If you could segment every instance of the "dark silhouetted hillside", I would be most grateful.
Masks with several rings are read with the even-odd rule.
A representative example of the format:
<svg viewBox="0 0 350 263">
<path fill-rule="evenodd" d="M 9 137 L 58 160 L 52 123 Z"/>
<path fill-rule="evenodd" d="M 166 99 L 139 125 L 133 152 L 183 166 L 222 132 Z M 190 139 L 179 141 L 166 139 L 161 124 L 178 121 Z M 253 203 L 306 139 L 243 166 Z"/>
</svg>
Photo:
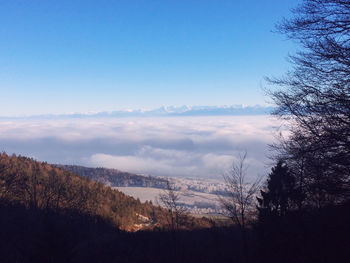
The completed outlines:
<svg viewBox="0 0 350 263">
<path fill-rule="evenodd" d="M 9 156 L 4 153 L 0 156 L 0 262 L 162 262 L 211 262 L 347 262 L 350 257 L 348 247 L 350 240 L 350 209 L 348 200 L 341 204 L 298 210 L 291 210 L 285 213 L 269 213 L 267 199 L 271 197 L 274 188 L 268 188 L 264 193 L 265 206 L 260 206 L 260 213 L 258 221 L 246 228 L 246 247 L 242 244 L 241 229 L 235 226 L 225 227 L 217 227 L 208 219 L 195 219 L 188 216 L 182 223 L 181 227 L 175 230 L 167 227 L 168 211 L 148 203 L 143 203 L 92 180 L 50 165 L 19 156 Z"/>
<path fill-rule="evenodd" d="M 112 187 L 141 187 L 166 188 L 166 179 L 149 176 L 139 175 L 131 173 L 125 172 L 120 171 L 116 169 L 98 168 L 90 168 L 81 166 L 71 165 L 56 165 L 56 166 L 75 173 L 85 177 L 89 178 L 94 181 L 99 182 Z"/>
</svg>

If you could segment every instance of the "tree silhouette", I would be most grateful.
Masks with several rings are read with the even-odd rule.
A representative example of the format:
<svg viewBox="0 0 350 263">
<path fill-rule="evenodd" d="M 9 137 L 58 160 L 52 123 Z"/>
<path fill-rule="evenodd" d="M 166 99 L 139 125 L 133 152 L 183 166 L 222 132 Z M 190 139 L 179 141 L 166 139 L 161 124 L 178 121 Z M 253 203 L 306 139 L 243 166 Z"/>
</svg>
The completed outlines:
<svg viewBox="0 0 350 263">
<path fill-rule="evenodd" d="M 231 169 L 225 174 L 223 176 L 226 186 L 225 196 L 219 196 L 219 201 L 221 204 L 224 211 L 223 214 L 231 219 L 233 223 L 239 227 L 242 236 L 243 252 L 243 260 L 245 263 L 248 259 L 248 250 L 247 229 L 249 216 L 255 211 L 256 201 L 255 197 L 260 187 L 262 177 L 258 177 L 252 182 L 248 182 L 246 177 L 247 175 L 247 167 L 245 163 L 247 154 L 245 151 L 244 153 L 239 155 L 238 162 L 233 162 Z"/>
<path fill-rule="evenodd" d="M 175 185 L 171 182 L 168 179 L 166 183 L 166 188 L 164 189 L 162 193 L 159 194 L 158 198 L 160 203 L 168 210 L 169 214 L 168 222 L 171 230 L 174 231 L 178 231 L 181 224 L 182 219 L 183 220 L 187 213 L 187 209 L 185 207 L 181 206 L 179 202 L 180 198 L 180 194 L 176 189 Z"/>
<path fill-rule="evenodd" d="M 308 197 L 307 205 L 323 206 L 334 203 L 340 203 L 349 198 L 350 158 L 350 18 L 350 1 L 336 0 L 304 0 L 300 6 L 293 10 L 295 16 L 289 20 L 285 19 L 278 27 L 278 31 L 299 43 L 302 48 L 297 54 L 289 57 L 293 67 L 283 78 L 270 78 L 268 82 L 280 88 L 268 92 L 277 107 L 274 114 L 287 121 L 290 133 L 288 139 L 276 147 L 281 151 L 279 157 L 291 163 L 290 169 L 294 170 L 295 164 L 299 163 L 298 171 L 307 187 L 303 189 Z"/>
<path fill-rule="evenodd" d="M 259 204 L 258 209 L 260 217 L 265 215 L 284 216 L 291 210 L 297 207 L 298 194 L 300 194 L 296 188 L 295 179 L 290 172 L 286 164 L 282 161 L 278 161 L 278 163 L 272 169 L 267 180 L 266 190 L 260 190 L 261 196 L 257 198 Z"/>
<path fill-rule="evenodd" d="M 225 196 L 219 196 L 219 200 L 224 210 L 224 215 L 228 216 L 234 223 L 238 225 L 241 229 L 245 229 L 247 225 L 247 218 L 248 214 L 254 210 L 255 206 L 255 195 L 258 191 L 260 186 L 261 176 L 249 184 L 246 177 L 247 175 L 247 167 L 245 163 L 247 154 L 246 152 L 238 156 L 239 158 L 238 162 L 233 162 L 231 169 L 223 175 L 226 187 Z"/>
</svg>

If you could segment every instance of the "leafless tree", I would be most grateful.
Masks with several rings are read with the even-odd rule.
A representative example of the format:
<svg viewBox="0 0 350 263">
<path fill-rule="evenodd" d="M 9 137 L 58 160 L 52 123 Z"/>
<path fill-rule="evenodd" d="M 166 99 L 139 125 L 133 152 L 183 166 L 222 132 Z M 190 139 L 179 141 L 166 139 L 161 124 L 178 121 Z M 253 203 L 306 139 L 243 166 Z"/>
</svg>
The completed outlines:
<svg viewBox="0 0 350 263">
<path fill-rule="evenodd" d="M 166 188 L 159 194 L 158 198 L 158 202 L 168 210 L 169 214 L 168 222 L 171 229 L 171 230 L 176 231 L 178 230 L 181 224 L 181 221 L 185 218 L 187 213 L 187 209 L 183 206 L 181 206 L 179 202 L 180 198 L 180 192 L 176 191 L 176 188 L 174 183 L 170 182 L 170 180 L 166 180 Z"/>
<path fill-rule="evenodd" d="M 350 2 L 342 0 L 303 0 L 299 6 L 293 10 L 294 16 L 284 20 L 277 27 L 278 31 L 299 44 L 300 48 L 296 54 L 289 57 L 293 68 L 281 78 L 268 78 L 269 83 L 278 88 L 271 88 L 268 92 L 273 101 L 277 106 L 274 114 L 287 122 L 290 133 L 286 144 L 280 144 L 276 147 L 283 153 L 276 158 L 284 158 L 293 172 L 293 164 L 303 160 L 303 177 L 311 182 L 309 189 L 305 188 L 308 199 L 319 196 L 317 203 L 326 205 L 330 203 L 338 203 L 350 198 Z"/>
<path fill-rule="evenodd" d="M 247 246 L 247 234 L 246 234 L 248 219 L 256 209 L 256 196 L 260 188 L 262 177 L 260 176 L 253 181 L 248 183 L 247 176 L 247 170 L 248 166 L 245 164 L 247 153 L 245 152 L 238 156 L 238 162 L 234 161 L 229 171 L 224 174 L 223 176 L 226 186 L 226 194 L 223 196 L 219 196 L 219 201 L 222 206 L 224 211 L 222 214 L 230 218 L 241 230 L 242 238 L 244 261 L 246 262 L 248 257 Z"/>
<path fill-rule="evenodd" d="M 224 174 L 223 176 L 226 186 L 226 191 L 225 196 L 219 196 L 219 200 L 224 210 L 223 214 L 227 216 L 236 224 L 243 230 L 247 227 L 247 218 L 249 214 L 255 209 L 256 201 L 255 197 L 260 188 L 262 177 L 260 176 L 256 178 L 252 183 L 248 183 L 247 178 L 247 167 L 245 163 L 247 154 L 246 152 L 239 155 L 238 161 L 233 163 L 229 171 Z"/>
</svg>

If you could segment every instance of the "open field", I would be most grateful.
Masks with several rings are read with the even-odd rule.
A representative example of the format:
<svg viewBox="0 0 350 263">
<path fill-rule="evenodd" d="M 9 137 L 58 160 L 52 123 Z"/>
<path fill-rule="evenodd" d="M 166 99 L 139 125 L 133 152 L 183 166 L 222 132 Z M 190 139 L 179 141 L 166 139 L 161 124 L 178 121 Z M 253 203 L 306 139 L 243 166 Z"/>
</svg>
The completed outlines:
<svg viewBox="0 0 350 263">
<path fill-rule="evenodd" d="M 213 213 L 220 208 L 218 201 L 218 197 L 216 195 L 212 194 L 196 192 L 189 190 L 182 192 L 176 192 L 180 194 L 180 203 L 189 208 L 190 208 L 191 212 L 196 213 Z M 164 192 L 164 190 L 156 188 L 134 187 L 113 187 L 116 189 L 128 195 L 138 198 L 143 202 L 147 201 L 151 201 L 155 204 L 159 204 L 157 198 L 159 194 Z"/>
</svg>

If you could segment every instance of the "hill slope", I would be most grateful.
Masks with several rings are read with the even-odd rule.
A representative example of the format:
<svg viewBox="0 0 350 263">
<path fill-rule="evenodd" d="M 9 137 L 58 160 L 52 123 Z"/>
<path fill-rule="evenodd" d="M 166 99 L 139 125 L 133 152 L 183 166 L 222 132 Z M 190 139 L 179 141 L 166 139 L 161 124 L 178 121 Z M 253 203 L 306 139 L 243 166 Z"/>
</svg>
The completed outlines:
<svg viewBox="0 0 350 263">
<path fill-rule="evenodd" d="M 56 167 L 62 168 L 68 171 L 73 172 L 82 176 L 89 178 L 94 181 L 99 182 L 112 187 L 143 187 L 162 188 L 166 188 L 166 179 L 149 176 L 140 175 L 126 172 L 123 172 L 116 169 L 98 168 L 90 168 L 82 166 L 72 165 L 56 165 Z"/>
<path fill-rule="evenodd" d="M 161 224 L 165 211 L 147 202 L 142 204 L 140 201 L 135 199 L 109 187 L 105 186 L 101 183 L 95 182 L 90 179 L 62 169 L 50 165 L 46 163 L 38 162 L 32 159 L 20 156 L 12 156 L 2 153 L 0 156 L 0 203 L 21 205 L 29 209 L 49 210 L 53 211 L 64 210 L 73 210 L 79 213 L 84 214 L 101 217 L 121 229 L 130 229 L 136 224 L 140 223 L 140 215 L 147 217 L 154 223 Z"/>
</svg>

